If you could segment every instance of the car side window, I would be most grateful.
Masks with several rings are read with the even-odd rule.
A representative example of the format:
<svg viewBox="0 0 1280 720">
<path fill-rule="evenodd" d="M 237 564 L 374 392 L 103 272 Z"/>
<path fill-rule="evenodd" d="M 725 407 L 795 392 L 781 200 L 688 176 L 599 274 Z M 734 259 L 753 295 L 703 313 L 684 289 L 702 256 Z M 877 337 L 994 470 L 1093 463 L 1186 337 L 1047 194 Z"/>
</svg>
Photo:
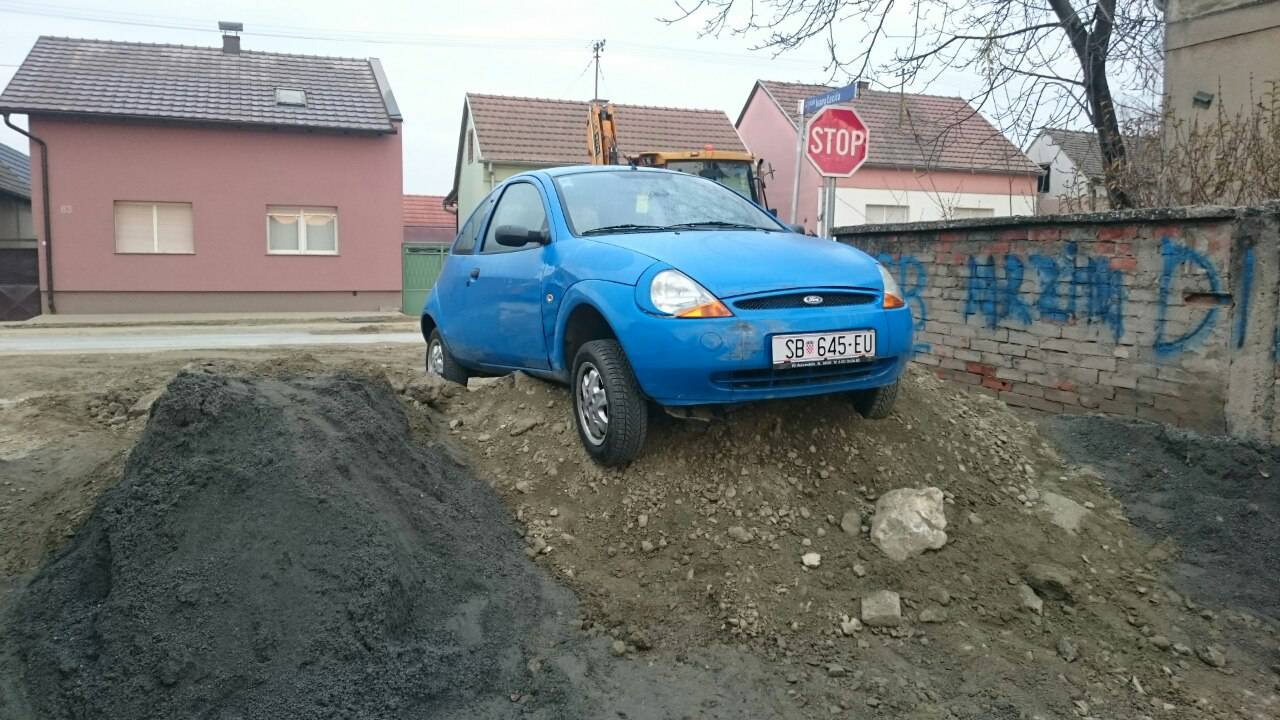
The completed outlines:
<svg viewBox="0 0 1280 720">
<path fill-rule="evenodd" d="M 480 230 L 483 225 L 483 221 L 488 209 L 492 204 L 494 196 L 490 195 L 483 199 L 477 206 L 460 231 L 450 254 L 472 254 L 475 248 Z"/>
<path fill-rule="evenodd" d="M 536 246 L 536 242 L 530 242 L 521 247 L 513 247 L 500 245 L 495 238 L 496 231 L 499 227 L 507 225 L 520 227 L 526 230 L 547 232 L 548 222 L 541 195 L 535 186 L 527 182 L 519 182 L 508 186 L 499 200 L 488 226 L 481 252 L 485 254 L 512 252 Z"/>
</svg>

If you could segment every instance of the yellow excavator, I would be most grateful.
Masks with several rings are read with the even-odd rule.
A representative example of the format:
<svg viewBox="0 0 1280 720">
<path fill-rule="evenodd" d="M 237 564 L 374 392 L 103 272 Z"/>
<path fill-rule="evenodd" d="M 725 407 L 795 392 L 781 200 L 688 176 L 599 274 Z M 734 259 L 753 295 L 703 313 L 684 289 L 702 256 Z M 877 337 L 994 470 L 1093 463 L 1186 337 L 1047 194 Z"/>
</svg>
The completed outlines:
<svg viewBox="0 0 1280 720">
<path fill-rule="evenodd" d="M 629 164 L 644 167 L 664 168 L 713 179 L 748 197 L 762 207 L 768 208 L 764 182 L 760 175 L 764 160 L 757 161 L 748 152 L 716 150 L 709 145 L 702 150 L 692 151 L 641 152 L 632 157 L 623 157 L 618 148 L 612 103 L 597 100 L 590 104 L 587 134 L 588 148 L 592 165 Z"/>
</svg>

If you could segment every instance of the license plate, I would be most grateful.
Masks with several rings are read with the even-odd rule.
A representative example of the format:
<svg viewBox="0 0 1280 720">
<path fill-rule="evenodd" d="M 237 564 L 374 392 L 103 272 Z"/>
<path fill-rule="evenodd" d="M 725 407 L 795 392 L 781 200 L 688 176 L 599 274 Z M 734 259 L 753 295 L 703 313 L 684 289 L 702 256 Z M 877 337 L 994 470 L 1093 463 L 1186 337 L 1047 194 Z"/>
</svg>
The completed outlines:
<svg viewBox="0 0 1280 720">
<path fill-rule="evenodd" d="M 875 330 L 859 330 L 842 332 L 777 335 L 772 337 L 772 365 L 777 366 L 792 366 L 852 362 L 875 356 Z"/>
</svg>

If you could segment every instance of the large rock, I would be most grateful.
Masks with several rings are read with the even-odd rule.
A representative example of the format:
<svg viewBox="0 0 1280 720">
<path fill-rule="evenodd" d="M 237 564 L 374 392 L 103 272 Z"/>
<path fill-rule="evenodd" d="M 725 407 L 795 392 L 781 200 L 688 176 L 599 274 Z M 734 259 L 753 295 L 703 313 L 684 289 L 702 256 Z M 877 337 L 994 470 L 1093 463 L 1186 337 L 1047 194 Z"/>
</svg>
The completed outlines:
<svg viewBox="0 0 1280 720">
<path fill-rule="evenodd" d="M 897 592 L 882 590 L 861 597 L 861 615 L 862 623 L 871 627 L 897 627 L 902 621 L 900 596 Z"/>
<path fill-rule="evenodd" d="M 1048 563 L 1032 563 L 1025 568 L 1022 575 L 1025 582 L 1041 596 L 1053 600 L 1068 602 L 1074 599 L 1075 576 L 1071 571 L 1059 565 Z"/>
<path fill-rule="evenodd" d="M 947 541 L 944 497 L 941 490 L 934 486 L 922 489 L 903 488 L 887 492 L 878 499 L 871 525 L 871 539 L 887 556 L 896 561 L 902 561 L 920 554 L 929 549 L 940 549 Z"/>
<path fill-rule="evenodd" d="M 461 389 L 459 385 L 450 382 L 438 375 L 427 373 L 417 377 L 406 386 L 405 394 L 412 399 L 424 404 L 435 406 L 439 405 L 442 401 L 453 396 Z"/>
<path fill-rule="evenodd" d="M 1080 529 L 1085 519 L 1089 514 L 1089 510 L 1071 498 L 1052 492 L 1044 492 L 1042 496 L 1043 511 L 1049 515 L 1050 522 L 1072 534 L 1076 534 Z"/>
</svg>

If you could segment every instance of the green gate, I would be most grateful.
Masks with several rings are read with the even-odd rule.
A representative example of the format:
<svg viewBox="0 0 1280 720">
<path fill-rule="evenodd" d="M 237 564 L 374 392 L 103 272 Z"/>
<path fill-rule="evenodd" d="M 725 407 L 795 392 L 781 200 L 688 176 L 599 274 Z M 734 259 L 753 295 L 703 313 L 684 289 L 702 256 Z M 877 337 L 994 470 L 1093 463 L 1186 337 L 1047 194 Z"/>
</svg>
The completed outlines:
<svg viewBox="0 0 1280 720">
<path fill-rule="evenodd" d="M 402 313 L 413 316 L 420 315 L 427 296 L 441 271 L 448 251 L 447 246 L 404 244 L 402 251 Z"/>
</svg>

